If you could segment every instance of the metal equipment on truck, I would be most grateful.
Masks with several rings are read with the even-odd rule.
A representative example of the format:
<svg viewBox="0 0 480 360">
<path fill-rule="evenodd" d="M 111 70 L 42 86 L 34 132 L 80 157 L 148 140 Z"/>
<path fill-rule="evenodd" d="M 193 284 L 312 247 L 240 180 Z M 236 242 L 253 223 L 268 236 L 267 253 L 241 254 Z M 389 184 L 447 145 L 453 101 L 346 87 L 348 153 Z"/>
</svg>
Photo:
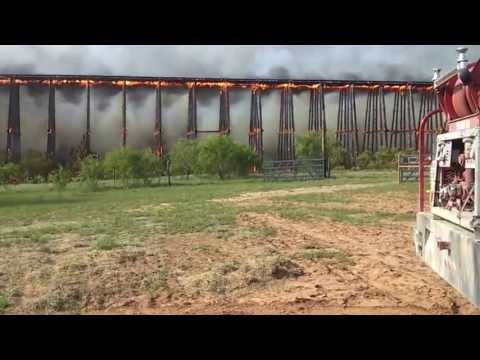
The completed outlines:
<svg viewBox="0 0 480 360">
<path fill-rule="evenodd" d="M 441 77 L 439 69 L 434 69 L 433 86 L 439 98 L 440 108 L 429 113 L 421 120 L 418 130 L 419 178 L 418 209 L 414 231 L 414 239 L 416 252 L 430 267 L 474 304 L 480 307 L 480 87 L 480 60 L 470 64 L 466 58 L 467 48 L 457 48 L 457 68 Z M 426 124 L 432 116 L 441 112 L 448 131 L 437 136 L 431 163 L 429 211 L 425 210 L 425 158 L 424 141 Z"/>
</svg>

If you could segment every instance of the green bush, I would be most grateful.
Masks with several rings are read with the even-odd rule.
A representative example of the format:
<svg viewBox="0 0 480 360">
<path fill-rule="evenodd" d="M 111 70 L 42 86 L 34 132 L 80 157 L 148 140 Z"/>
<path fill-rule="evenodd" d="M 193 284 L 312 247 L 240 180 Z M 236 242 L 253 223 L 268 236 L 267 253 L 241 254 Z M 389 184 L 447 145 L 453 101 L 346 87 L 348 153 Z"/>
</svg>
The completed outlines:
<svg viewBox="0 0 480 360">
<path fill-rule="evenodd" d="M 175 143 L 170 152 L 170 157 L 171 161 L 172 171 L 175 174 L 179 174 L 184 175 L 188 180 L 189 175 L 193 174 L 195 169 L 197 168 L 198 162 L 199 143 L 197 140 L 181 139 Z"/>
<path fill-rule="evenodd" d="M 104 174 L 103 166 L 102 162 L 92 155 L 89 155 L 80 162 L 80 181 L 90 190 L 95 192 L 98 188 L 98 184 L 99 180 L 103 178 L 103 172 Z"/>
<path fill-rule="evenodd" d="M 57 164 L 54 160 L 50 158 L 44 153 L 32 150 L 28 150 L 22 158 L 20 165 L 24 173 L 24 178 L 34 178 L 38 176 L 43 177 L 44 181 L 47 181 L 49 174 L 57 168 Z"/>
<path fill-rule="evenodd" d="M 399 151 L 395 149 L 391 148 L 383 147 L 375 154 L 376 162 L 376 168 L 379 169 L 392 169 L 396 168 L 398 161 L 398 157 Z"/>
<path fill-rule="evenodd" d="M 322 135 L 317 133 L 310 133 L 308 132 L 302 136 L 297 137 L 296 142 L 296 156 L 299 158 L 319 158 L 323 156 L 322 149 Z"/>
<path fill-rule="evenodd" d="M 329 159 L 331 168 L 333 168 L 342 166 L 348 169 L 353 167 L 353 160 L 352 158 L 341 145 L 336 142 L 336 134 L 332 131 L 328 131 L 325 140 L 325 156 Z M 323 157 L 322 150 L 322 134 L 307 132 L 305 135 L 297 137 L 296 142 L 296 156 L 299 158 L 318 158 Z"/>
<path fill-rule="evenodd" d="M 48 180 L 54 184 L 54 188 L 59 191 L 63 191 L 71 180 L 71 176 L 68 170 L 64 169 L 61 165 L 59 169 L 51 173 Z"/>
<path fill-rule="evenodd" d="M 332 144 L 328 146 L 327 155 L 330 162 L 331 168 L 334 168 L 342 166 L 346 168 L 351 168 L 349 160 L 350 158 L 347 153 L 345 149 L 339 144 Z"/>
<path fill-rule="evenodd" d="M 368 151 L 363 151 L 365 152 L 360 153 L 357 158 L 357 165 L 360 169 L 364 169 L 375 168 L 377 164 L 376 158 L 374 154 Z"/>
<path fill-rule="evenodd" d="M 357 165 L 359 169 L 393 169 L 397 166 L 398 158 L 398 150 L 386 147 L 382 147 L 378 152 L 374 154 L 370 152 L 366 151 L 360 154 L 357 158 Z"/>
<path fill-rule="evenodd" d="M 233 175 L 243 176 L 248 173 L 249 169 L 255 162 L 255 155 L 247 146 L 233 142 L 232 137 L 220 135 L 221 136 L 212 136 L 200 142 L 198 158 L 198 170 L 213 175 L 218 175 L 222 180 Z"/>
<path fill-rule="evenodd" d="M 118 246 L 118 244 L 115 239 L 111 236 L 107 235 L 98 235 L 95 240 L 94 247 L 99 250 L 110 250 Z"/>
<path fill-rule="evenodd" d="M 144 180 L 144 184 L 150 184 L 152 178 L 159 177 L 164 173 L 166 168 L 166 164 L 164 160 L 158 157 L 149 149 L 145 149 L 142 154 L 141 161 L 141 172 L 136 175 Z"/>
<path fill-rule="evenodd" d="M 22 169 L 18 164 L 14 163 L 5 163 L 7 164 L 0 165 L 0 185 L 7 186 L 5 185 L 12 184 L 16 184 L 21 181 L 22 175 Z"/>
<path fill-rule="evenodd" d="M 106 171 L 108 176 L 118 178 L 122 181 L 123 185 L 127 187 L 131 185 L 131 181 L 134 180 L 142 179 L 145 184 L 150 182 L 151 178 L 160 176 L 164 170 L 165 165 L 163 161 L 157 157 L 149 150 L 137 150 L 127 146 L 113 150 L 107 153 L 104 162 Z"/>
</svg>

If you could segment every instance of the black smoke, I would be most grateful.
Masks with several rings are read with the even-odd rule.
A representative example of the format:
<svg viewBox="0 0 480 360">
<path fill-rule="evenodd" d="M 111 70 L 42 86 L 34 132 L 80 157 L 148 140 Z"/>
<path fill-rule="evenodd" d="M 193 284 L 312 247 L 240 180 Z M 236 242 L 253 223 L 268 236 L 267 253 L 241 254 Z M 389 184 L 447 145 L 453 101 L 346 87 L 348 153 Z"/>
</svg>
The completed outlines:
<svg viewBox="0 0 480 360">
<path fill-rule="evenodd" d="M 136 88 L 127 88 L 127 102 L 132 105 L 137 107 L 141 107 L 145 102 L 145 101 L 149 96 L 153 94 L 155 90 L 148 88 L 134 87 Z"/>
<path fill-rule="evenodd" d="M 291 75 L 289 71 L 286 67 L 282 66 L 276 66 L 272 68 L 271 68 L 269 72 L 269 77 L 277 79 L 290 79 L 291 77 Z"/>
<path fill-rule="evenodd" d="M 62 85 L 61 87 L 57 87 L 56 92 L 61 94 L 65 101 L 75 105 L 79 105 L 84 97 L 86 97 L 86 89 L 73 85 Z"/>
<path fill-rule="evenodd" d="M 100 85 L 91 88 L 91 98 L 93 89 L 93 95 L 95 99 L 94 104 L 94 109 L 100 111 L 104 111 L 110 106 L 112 98 L 119 93 L 123 91 L 123 89 L 115 86 Z"/>
</svg>

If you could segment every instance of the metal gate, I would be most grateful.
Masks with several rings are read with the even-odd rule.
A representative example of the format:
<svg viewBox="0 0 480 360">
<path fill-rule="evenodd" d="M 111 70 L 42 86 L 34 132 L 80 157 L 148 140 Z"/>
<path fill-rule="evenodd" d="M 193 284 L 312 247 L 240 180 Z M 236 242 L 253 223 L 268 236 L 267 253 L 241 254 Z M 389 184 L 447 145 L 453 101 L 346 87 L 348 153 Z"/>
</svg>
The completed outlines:
<svg viewBox="0 0 480 360">
<path fill-rule="evenodd" d="M 263 166 L 264 181 L 271 180 L 316 180 L 328 177 L 330 177 L 330 166 L 328 160 L 320 159 L 299 159 L 295 160 L 264 161 Z"/>
</svg>

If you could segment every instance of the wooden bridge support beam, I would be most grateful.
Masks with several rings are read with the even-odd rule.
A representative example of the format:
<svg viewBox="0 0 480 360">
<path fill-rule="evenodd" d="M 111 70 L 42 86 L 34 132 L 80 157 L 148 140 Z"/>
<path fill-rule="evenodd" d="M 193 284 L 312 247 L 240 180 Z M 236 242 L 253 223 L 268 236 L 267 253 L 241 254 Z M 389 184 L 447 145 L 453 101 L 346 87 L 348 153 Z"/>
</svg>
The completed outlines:
<svg viewBox="0 0 480 360">
<path fill-rule="evenodd" d="M 123 95 L 122 110 L 122 146 L 125 147 L 127 143 L 127 126 L 126 107 L 126 102 L 127 104 L 126 97 L 126 83 L 124 80 L 123 84 L 123 88 L 122 91 Z"/>
<path fill-rule="evenodd" d="M 165 144 L 163 144 L 162 133 L 162 117 L 161 94 L 161 88 L 160 83 L 156 86 L 155 109 L 155 114 L 154 137 L 154 152 L 157 157 L 162 157 L 166 154 Z"/>
<path fill-rule="evenodd" d="M 220 88 L 220 95 L 219 118 L 219 133 L 229 135 L 230 133 L 230 113 L 229 94 L 228 87 Z"/>
<path fill-rule="evenodd" d="M 374 153 L 378 151 L 382 147 L 388 146 L 388 138 L 387 134 L 388 132 L 385 101 L 383 87 L 379 86 L 368 91 L 364 125 L 363 136 L 362 151 L 368 151 Z"/>
<path fill-rule="evenodd" d="M 49 89 L 48 114 L 47 142 L 47 156 L 51 158 L 55 158 L 56 142 L 56 135 L 55 102 L 56 98 L 55 93 L 55 85 L 50 80 Z"/>
<path fill-rule="evenodd" d="M 355 88 L 349 85 L 340 90 L 337 123 L 337 143 L 341 145 L 345 148 L 348 160 L 354 163 L 359 151 L 358 129 L 355 96 Z"/>
<path fill-rule="evenodd" d="M 310 92 L 309 117 L 308 124 L 308 132 L 312 133 L 321 134 L 322 140 L 322 154 L 325 154 L 325 146 L 327 126 L 326 126 L 325 103 L 323 87 L 321 85 L 319 88 L 311 89 Z"/>
<path fill-rule="evenodd" d="M 21 160 L 21 144 L 20 121 L 20 96 L 19 85 L 15 83 L 15 79 L 11 79 L 10 82 L 9 107 L 8 116 L 7 143 L 7 148 L 6 161 L 12 161 L 17 162 Z"/>
<path fill-rule="evenodd" d="M 198 130 L 197 125 L 197 102 L 195 85 L 193 84 L 189 86 L 188 99 L 188 110 L 187 139 L 196 139 Z"/>
<path fill-rule="evenodd" d="M 402 89 L 395 93 L 394 103 L 393 108 L 389 147 L 401 150 L 414 149 L 417 147 L 416 142 L 416 126 L 413 96 L 411 87 L 409 87 Z"/>
<path fill-rule="evenodd" d="M 281 98 L 280 121 L 278 142 L 277 149 L 277 156 L 278 160 L 295 160 L 295 130 L 294 123 L 293 102 L 293 98 L 291 88 L 287 86 L 282 89 Z"/>
<path fill-rule="evenodd" d="M 261 95 L 261 90 L 253 88 L 251 92 L 251 104 L 250 115 L 249 138 L 249 146 L 252 151 L 257 155 L 257 163 L 261 164 L 263 161 L 263 129 L 262 118 Z"/>
</svg>

